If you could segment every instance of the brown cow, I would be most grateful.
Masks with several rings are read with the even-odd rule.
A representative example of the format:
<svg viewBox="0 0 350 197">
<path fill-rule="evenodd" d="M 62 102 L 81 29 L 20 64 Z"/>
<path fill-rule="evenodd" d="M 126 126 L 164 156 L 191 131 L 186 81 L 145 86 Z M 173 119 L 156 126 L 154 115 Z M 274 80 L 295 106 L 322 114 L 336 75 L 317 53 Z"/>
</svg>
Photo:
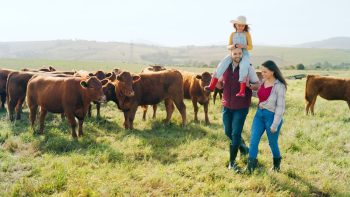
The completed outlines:
<svg viewBox="0 0 350 197">
<path fill-rule="evenodd" d="M 11 72 L 8 77 L 6 90 L 7 98 L 7 107 L 9 118 L 12 122 L 14 119 L 14 111 L 16 111 L 16 118 L 17 120 L 21 119 L 22 106 L 24 101 L 25 101 L 27 85 L 29 80 L 35 75 L 45 75 L 59 77 L 68 77 L 71 75 L 59 74 L 46 73 L 28 72 L 19 72 L 15 71 L 17 72 Z"/>
<path fill-rule="evenodd" d="M 183 85 L 182 87 L 183 79 L 181 73 L 176 70 L 166 70 L 152 73 L 142 73 L 138 75 L 131 75 L 130 72 L 123 72 L 117 76 L 117 80 L 115 82 L 115 91 L 119 104 L 118 106 L 124 113 L 125 120 L 124 125 L 126 129 L 133 129 L 133 123 L 137 107 L 141 105 L 152 105 L 157 104 L 163 100 L 165 100 L 165 105 L 167 116 L 164 122 L 168 124 L 174 110 L 174 102 L 182 117 L 182 125 L 186 125 L 186 107 L 183 101 Z"/>
<path fill-rule="evenodd" d="M 163 66 L 156 65 L 154 66 L 150 66 L 145 68 L 140 72 L 143 73 L 149 73 L 156 72 L 164 70 L 165 70 L 167 69 Z M 143 110 L 143 120 L 146 120 L 146 116 L 148 109 L 148 105 L 143 105 L 141 106 Z M 153 109 L 153 114 L 152 118 L 155 119 L 156 117 L 157 105 L 152 105 Z"/>
<path fill-rule="evenodd" d="M 15 72 L 15 70 L 7 69 L 0 69 L 0 92 L 1 102 L 1 106 L 4 110 L 5 107 L 6 97 L 6 87 L 8 75 L 12 72 Z"/>
<path fill-rule="evenodd" d="M 45 67 L 47 66 L 43 66 L 42 68 L 35 70 L 37 69 L 30 69 L 26 68 L 20 70 L 22 71 L 33 72 L 53 72 L 57 70 L 51 66 Z"/>
<path fill-rule="evenodd" d="M 346 100 L 350 109 L 350 79 L 344 79 L 329 77 L 325 77 L 317 75 L 308 75 L 306 81 L 305 92 L 306 108 L 305 106 L 306 113 L 307 115 L 311 109 L 311 114 L 314 115 L 314 107 L 316 100 L 317 96 L 319 95 L 323 98 L 329 100 Z"/>
<path fill-rule="evenodd" d="M 45 76 L 34 76 L 29 82 L 27 89 L 27 103 L 30 110 L 30 119 L 33 130 L 38 106 L 40 106 L 40 128 L 39 132 L 43 135 L 44 127 L 44 121 L 47 111 L 54 113 L 64 113 L 66 116 L 72 128 L 72 137 L 76 138 L 77 136 L 75 129 L 76 127 L 76 123 L 75 116 L 79 121 L 79 129 L 78 136 L 83 136 L 83 128 L 82 128 L 84 119 L 91 101 L 105 101 L 105 97 L 102 90 L 102 83 L 95 77 L 85 79 L 74 77 L 61 78 L 57 77 Z"/>
<path fill-rule="evenodd" d="M 211 80 L 211 74 L 208 72 L 204 72 L 201 74 L 196 74 L 188 72 L 182 71 L 183 80 L 184 96 L 185 99 L 191 99 L 194 109 L 194 121 L 198 122 L 198 107 L 197 103 L 198 103 L 204 106 L 205 120 L 206 124 L 210 124 L 210 122 L 208 116 L 208 107 L 210 96 L 210 92 L 204 91 L 204 87 L 209 85 Z"/>
</svg>

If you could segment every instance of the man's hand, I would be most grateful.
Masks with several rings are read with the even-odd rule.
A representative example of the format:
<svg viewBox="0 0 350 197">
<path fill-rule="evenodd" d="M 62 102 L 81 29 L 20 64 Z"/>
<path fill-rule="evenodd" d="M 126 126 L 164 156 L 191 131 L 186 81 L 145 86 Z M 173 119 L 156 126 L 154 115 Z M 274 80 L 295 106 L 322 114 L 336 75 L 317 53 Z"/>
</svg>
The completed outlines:
<svg viewBox="0 0 350 197">
<path fill-rule="evenodd" d="M 271 133 L 275 133 L 277 130 L 277 128 L 271 126 L 270 129 Z"/>
</svg>

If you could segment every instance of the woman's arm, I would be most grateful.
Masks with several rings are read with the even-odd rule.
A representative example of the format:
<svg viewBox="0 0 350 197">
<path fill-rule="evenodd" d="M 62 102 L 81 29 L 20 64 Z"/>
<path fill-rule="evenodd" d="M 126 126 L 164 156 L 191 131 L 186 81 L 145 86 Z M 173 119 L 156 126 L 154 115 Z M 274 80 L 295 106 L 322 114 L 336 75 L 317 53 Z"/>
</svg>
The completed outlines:
<svg viewBox="0 0 350 197">
<path fill-rule="evenodd" d="M 271 130 L 271 132 L 276 132 L 279 125 L 282 119 L 283 114 L 285 110 L 285 100 L 286 88 L 284 85 L 280 85 L 276 91 L 277 96 L 276 101 L 276 105 L 274 119 L 272 124 L 270 128 Z"/>
</svg>

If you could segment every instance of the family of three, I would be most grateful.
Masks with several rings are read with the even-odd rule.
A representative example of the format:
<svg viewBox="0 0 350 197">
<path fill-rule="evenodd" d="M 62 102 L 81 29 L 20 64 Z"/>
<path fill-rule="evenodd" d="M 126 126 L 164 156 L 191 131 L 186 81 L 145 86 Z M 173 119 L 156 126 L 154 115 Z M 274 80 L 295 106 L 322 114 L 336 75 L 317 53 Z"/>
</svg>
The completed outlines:
<svg viewBox="0 0 350 197">
<path fill-rule="evenodd" d="M 261 70 L 263 80 L 261 84 L 252 65 L 251 66 L 248 50 L 252 50 L 252 41 L 249 31 L 249 27 L 244 16 L 240 16 L 235 20 L 231 21 L 236 31 L 231 34 L 229 39 L 228 50 L 231 52 L 220 62 L 215 71 L 209 86 L 204 88 L 208 91 L 213 91 L 220 77 L 222 80 L 224 89 L 222 103 L 223 107 L 222 114 L 223 124 L 225 133 L 230 140 L 229 150 L 230 154 L 229 168 L 238 173 L 242 172 L 241 168 L 237 165 L 236 160 L 237 154 L 239 149 L 243 154 L 247 149 L 242 141 L 242 132 L 245 120 L 248 114 L 249 108 L 251 104 L 252 90 L 256 90 L 259 101 L 258 106 L 251 126 L 250 145 L 246 172 L 250 173 L 256 168 L 257 164 L 258 146 L 263 133 L 266 131 L 273 158 L 273 170 L 280 171 L 281 155 L 278 144 L 278 139 L 283 121 L 282 117 L 285 110 L 285 95 L 287 87 L 286 81 L 277 65 L 271 59 L 261 64 Z"/>
</svg>

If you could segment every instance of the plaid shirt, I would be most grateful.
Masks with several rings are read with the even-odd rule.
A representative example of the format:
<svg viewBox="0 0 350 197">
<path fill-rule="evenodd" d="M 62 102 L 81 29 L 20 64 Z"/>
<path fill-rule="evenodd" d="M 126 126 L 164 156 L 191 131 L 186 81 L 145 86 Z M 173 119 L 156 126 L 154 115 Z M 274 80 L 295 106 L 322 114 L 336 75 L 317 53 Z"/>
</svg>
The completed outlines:
<svg viewBox="0 0 350 197">
<path fill-rule="evenodd" d="M 271 126 L 271 128 L 272 128 L 276 129 L 280 123 L 282 119 L 283 114 L 285 110 L 285 100 L 286 88 L 284 84 L 277 79 L 275 81 L 272 89 L 270 95 L 266 101 L 259 103 L 259 107 L 270 111 L 275 113 L 273 122 Z"/>
</svg>

